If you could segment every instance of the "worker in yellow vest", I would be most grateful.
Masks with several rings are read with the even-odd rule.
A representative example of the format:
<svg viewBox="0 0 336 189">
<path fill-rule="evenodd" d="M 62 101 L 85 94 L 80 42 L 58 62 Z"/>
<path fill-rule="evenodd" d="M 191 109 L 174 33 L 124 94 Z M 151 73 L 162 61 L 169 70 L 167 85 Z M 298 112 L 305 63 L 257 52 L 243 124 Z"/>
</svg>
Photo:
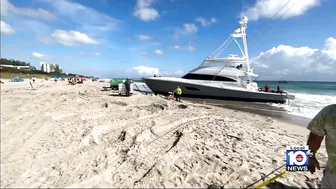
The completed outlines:
<svg viewBox="0 0 336 189">
<path fill-rule="evenodd" d="M 180 101 L 180 97 L 182 93 L 182 89 L 178 86 L 175 90 L 174 93 L 176 101 Z"/>
</svg>

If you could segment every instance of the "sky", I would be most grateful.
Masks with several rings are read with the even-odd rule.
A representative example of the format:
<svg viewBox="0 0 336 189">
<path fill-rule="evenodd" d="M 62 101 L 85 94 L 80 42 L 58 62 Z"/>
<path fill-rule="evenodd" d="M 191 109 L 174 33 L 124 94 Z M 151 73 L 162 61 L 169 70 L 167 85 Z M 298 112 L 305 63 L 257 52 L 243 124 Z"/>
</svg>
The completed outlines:
<svg viewBox="0 0 336 189">
<path fill-rule="evenodd" d="M 239 26 L 238 22 L 243 15 L 249 18 L 247 30 L 249 55 L 251 63 L 255 73 L 260 75 L 259 80 L 275 80 L 336 81 L 336 17 L 334 13 L 336 6 L 336 0 L 156 0 L 6 0 L 1 0 L 1 57 L 29 62 L 38 68 L 41 62 L 59 64 L 65 72 L 68 72 L 107 78 L 152 76 L 154 74 L 179 77 L 201 64 L 204 58 L 208 56 Z M 236 45 L 232 43 L 222 54 L 222 58 L 233 53 L 238 54 Z"/>
</svg>

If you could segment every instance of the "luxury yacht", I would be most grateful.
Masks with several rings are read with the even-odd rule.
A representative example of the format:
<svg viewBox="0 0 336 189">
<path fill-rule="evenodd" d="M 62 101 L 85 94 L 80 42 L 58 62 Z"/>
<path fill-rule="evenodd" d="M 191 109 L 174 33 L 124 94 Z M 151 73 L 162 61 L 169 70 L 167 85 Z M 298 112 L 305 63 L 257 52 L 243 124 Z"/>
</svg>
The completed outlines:
<svg viewBox="0 0 336 189">
<path fill-rule="evenodd" d="M 294 99 L 294 96 L 289 94 L 285 91 L 275 92 L 266 92 L 259 88 L 256 82 L 252 82 L 252 77 L 258 77 L 258 75 L 253 72 L 253 68 L 250 68 L 250 65 L 248 53 L 246 31 L 248 19 L 245 15 L 239 22 L 240 26 L 230 35 L 228 39 L 217 48 L 210 56 L 206 57 L 200 65 L 181 78 L 171 77 L 146 77 L 143 79 L 149 88 L 156 94 L 161 94 L 165 95 L 175 90 L 178 86 L 182 88 L 182 96 L 189 97 L 216 99 L 221 99 L 243 101 L 285 103 L 289 99 Z M 225 58 L 218 57 L 231 42 L 235 42 L 242 54 L 240 58 L 238 55 L 232 54 Z M 237 39 L 242 37 L 243 49 L 237 40 Z"/>
</svg>

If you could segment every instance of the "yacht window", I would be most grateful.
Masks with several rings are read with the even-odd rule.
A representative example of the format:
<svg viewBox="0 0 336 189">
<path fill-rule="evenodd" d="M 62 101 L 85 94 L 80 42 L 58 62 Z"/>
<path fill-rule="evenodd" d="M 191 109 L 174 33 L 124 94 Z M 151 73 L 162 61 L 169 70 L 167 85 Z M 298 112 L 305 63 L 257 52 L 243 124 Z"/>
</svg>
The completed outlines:
<svg viewBox="0 0 336 189">
<path fill-rule="evenodd" d="M 214 66 L 213 63 L 214 62 L 207 61 L 203 61 L 201 65 L 198 67 L 209 67 Z"/>
<path fill-rule="evenodd" d="M 243 77 L 241 77 L 244 82 L 248 84 L 250 82 L 247 80 Z"/>
<path fill-rule="evenodd" d="M 182 78 L 186 79 L 201 80 L 208 80 L 221 81 L 236 82 L 236 80 L 229 78 L 225 77 L 217 76 L 216 77 L 212 75 L 195 74 L 191 74 L 189 73 L 182 77 Z"/>
<path fill-rule="evenodd" d="M 189 90 L 200 91 L 200 89 L 193 87 L 184 87 Z"/>
</svg>

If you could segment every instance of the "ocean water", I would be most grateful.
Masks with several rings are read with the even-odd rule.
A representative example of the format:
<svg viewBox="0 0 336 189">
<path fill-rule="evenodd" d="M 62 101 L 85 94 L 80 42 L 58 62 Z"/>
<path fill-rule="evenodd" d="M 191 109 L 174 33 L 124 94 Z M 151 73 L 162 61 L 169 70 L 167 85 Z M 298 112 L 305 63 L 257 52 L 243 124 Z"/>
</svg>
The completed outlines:
<svg viewBox="0 0 336 189">
<path fill-rule="evenodd" d="M 283 83 L 279 83 L 275 81 L 258 81 L 258 86 L 263 88 L 267 84 L 270 88 L 275 90 L 278 84 L 281 90 L 289 91 L 288 92 L 295 95 L 295 99 L 290 101 L 286 104 L 279 104 L 271 103 L 269 105 L 283 108 L 290 114 L 308 118 L 312 119 L 322 108 L 328 105 L 332 104 L 336 104 L 336 82 L 313 82 L 291 81 L 286 81 L 289 82 L 285 84 Z"/>
</svg>

